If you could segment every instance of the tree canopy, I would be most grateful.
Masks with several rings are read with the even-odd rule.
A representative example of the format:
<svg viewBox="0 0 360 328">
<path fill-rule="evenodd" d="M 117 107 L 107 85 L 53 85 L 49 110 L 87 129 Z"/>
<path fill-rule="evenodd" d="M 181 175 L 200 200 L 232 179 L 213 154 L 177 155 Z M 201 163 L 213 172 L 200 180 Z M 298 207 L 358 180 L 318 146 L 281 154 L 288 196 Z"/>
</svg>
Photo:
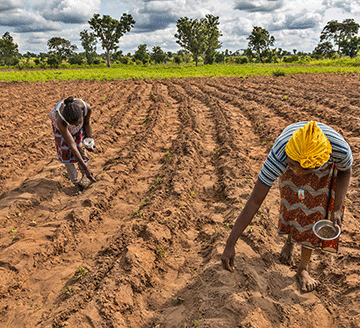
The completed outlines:
<svg viewBox="0 0 360 328">
<path fill-rule="evenodd" d="M 121 20 L 112 19 L 109 15 L 105 15 L 101 18 L 99 14 L 94 14 L 93 18 L 89 20 L 90 27 L 94 32 L 97 38 L 101 39 L 102 48 L 106 51 L 107 63 L 107 67 L 111 67 L 110 58 L 110 52 L 118 49 L 117 42 L 118 44 L 119 40 L 125 33 L 130 31 L 133 26 L 134 26 L 135 22 L 131 15 L 124 13 L 120 19 Z"/>
<path fill-rule="evenodd" d="M 150 56 L 151 60 L 155 62 L 157 64 L 163 63 L 166 57 L 166 55 L 163 51 L 160 46 L 156 46 L 152 48 L 152 52 Z"/>
<path fill-rule="evenodd" d="M 9 32 L 5 32 L 1 39 L 0 40 L 0 59 L 4 61 L 5 65 L 9 66 L 10 67 L 12 59 L 17 57 L 19 54 L 18 49 L 18 45 L 14 42 L 13 38 L 10 34 Z"/>
<path fill-rule="evenodd" d="M 146 44 L 142 44 L 140 45 L 139 45 L 137 50 L 136 50 L 134 54 L 134 58 L 135 60 L 139 60 L 144 64 L 148 63 L 150 59 L 150 55 L 148 53 L 147 46 Z"/>
<path fill-rule="evenodd" d="M 199 56 L 203 53 L 204 49 L 204 43 L 205 37 L 201 22 L 197 19 L 190 19 L 186 17 L 183 17 L 178 20 L 176 25 L 177 27 L 177 33 L 174 35 L 178 40 L 175 41 L 182 47 L 190 52 L 193 56 L 196 66 L 198 65 Z"/>
<path fill-rule="evenodd" d="M 85 56 L 89 65 L 93 62 L 96 52 L 96 44 L 97 42 L 96 37 L 94 33 L 90 33 L 86 30 L 84 30 L 80 32 L 81 45 L 82 45 L 85 51 Z"/>
<path fill-rule="evenodd" d="M 219 38 L 222 34 L 218 27 L 220 23 L 219 16 L 214 16 L 208 14 L 202 21 L 204 32 L 205 30 L 205 43 L 204 56 L 205 54 L 204 63 L 207 64 L 211 64 L 214 62 L 215 54 L 217 49 L 221 48 L 221 44 Z"/>
<path fill-rule="evenodd" d="M 333 41 L 337 47 L 337 51 L 339 55 L 348 55 L 348 53 L 353 53 L 354 49 L 354 47 L 357 43 L 356 36 L 358 33 L 360 25 L 355 22 L 354 19 L 346 19 L 341 23 L 336 20 L 329 21 L 323 29 L 320 36 L 320 42 L 329 41 Z M 347 49 L 348 47 L 353 49 Z"/>
<path fill-rule="evenodd" d="M 48 48 L 50 49 L 50 53 L 53 53 L 59 56 L 59 60 L 65 58 L 74 54 L 74 50 L 77 50 L 77 46 L 76 45 L 72 45 L 70 41 L 60 37 L 54 37 L 50 39 L 49 39 L 47 43 Z"/>
<path fill-rule="evenodd" d="M 271 52 L 269 47 L 274 45 L 275 39 L 273 36 L 270 36 L 269 32 L 265 29 L 261 27 L 255 26 L 254 26 L 252 32 L 247 39 L 248 40 L 249 40 L 248 44 L 248 48 L 253 52 L 254 52 L 261 62 L 264 62 L 264 57 L 268 56 Z"/>
<path fill-rule="evenodd" d="M 175 34 L 176 42 L 177 43 L 192 54 L 197 67 L 199 58 L 201 55 L 205 55 L 205 63 L 209 64 L 213 63 L 216 49 L 220 48 L 221 44 L 218 37 L 222 35 L 217 26 L 220 24 L 218 16 L 206 15 L 206 17 L 201 19 L 190 19 L 186 17 L 180 18 L 177 22 L 177 33 Z"/>
</svg>

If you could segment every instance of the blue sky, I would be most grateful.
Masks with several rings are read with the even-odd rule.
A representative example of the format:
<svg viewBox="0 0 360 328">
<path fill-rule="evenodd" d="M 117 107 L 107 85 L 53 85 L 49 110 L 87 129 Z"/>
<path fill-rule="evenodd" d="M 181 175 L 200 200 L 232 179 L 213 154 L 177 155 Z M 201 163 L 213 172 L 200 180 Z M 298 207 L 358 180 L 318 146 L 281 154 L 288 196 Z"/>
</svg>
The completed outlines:
<svg viewBox="0 0 360 328">
<path fill-rule="evenodd" d="M 234 51 L 247 48 L 248 43 L 246 39 L 251 33 L 253 26 L 260 26 L 268 30 L 271 35 L 275 37 L 275 47 L 291 51 L 295 48 L 299 51 L 311 52 L 319 42 L 320 33 L 328 21 L 335 20 L 341 22 L 347 18 L 353 18 L 360 25 L 360 0 L 253 0 L 124 0 L 0 0 L 0 36 L 8 31 L 19 46 L 19 51 L 24 54 L 28 51 L 36 53 L 48 51 L 47 42 L 50 38 L 55 36 L 64 38 L 78 46 L 78 51 L 83 51 L 80 40 L 80 31 L 85 29 L 90 31 L 88 20 L 96 13 L 109 15 L 113 18 L 119 19 L 123 13 L 131 14 L 136 22 L 134 28 L 120 39 L 119 47 L 125 54 L 129 52 L 134 53 L 140 44 L 147 44 L 149 52 L 155 46 L 159 46 L 165 51 L 177 51 L 181 49 L 176 43 L 174 36 L 176 32 L 176 22 L 180 17 L 201 18 L 208 14 L 219 16 L 222 47 L 221 51 L 227 49 Z M 97 52 L 102 54 L 103 50 L 98 43 Z"/>
</svg>

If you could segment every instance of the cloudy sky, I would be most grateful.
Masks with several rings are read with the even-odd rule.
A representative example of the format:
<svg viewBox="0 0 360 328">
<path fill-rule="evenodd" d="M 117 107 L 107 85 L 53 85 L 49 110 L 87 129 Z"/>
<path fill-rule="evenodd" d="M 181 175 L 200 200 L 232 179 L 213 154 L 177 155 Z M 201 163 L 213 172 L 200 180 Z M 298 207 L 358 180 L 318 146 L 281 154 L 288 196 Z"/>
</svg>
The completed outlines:
<svg viewBox="0 0 360 328">
<path fill-rule="evenodd" d="M 208 14 L 219 16 L 220 23 L 222 50 L 228 49 L 234 51 L 247 48 L 248 43 L 246 39 L 251 33 L 253 26 L 261 26 L 270 32 L 275 38 L 275 47 L 291 51 L 295 48 L 299 51 L 311 52 L 319 42 L 320 33 L 328 21 L 337 19 L 340 23 L 347 18 L 352 18 L 360 24 L 360 0 L 0 0 L 0 36 L 8 31 L 18 45 L 20 53 L 32 52 L 36 53 L 48 52 L 47 41 L 54 36 L 65 38 L 78 46 L 78 51 L 83 51 L 80 40 L 80 31 L 85 29 L 91 31 L 87 21 L 96 13 L 103 15 L 109 15 L 113 18 L 119 19 L 123 13 L 131 14 L 136 22 L 134 28 L 120 39 L 119 47 L 125 53 L 134 52 L 140 44 L 147 44 L 149 52 L 155 46 L 159 46 L 165 51 L 176 51 L 181 49 L 175 42 L 176 22 L 180 17 L 201 18 Z M 103 53 L 100 43 L 97 48 L 97 53 Z"/>
</svg>

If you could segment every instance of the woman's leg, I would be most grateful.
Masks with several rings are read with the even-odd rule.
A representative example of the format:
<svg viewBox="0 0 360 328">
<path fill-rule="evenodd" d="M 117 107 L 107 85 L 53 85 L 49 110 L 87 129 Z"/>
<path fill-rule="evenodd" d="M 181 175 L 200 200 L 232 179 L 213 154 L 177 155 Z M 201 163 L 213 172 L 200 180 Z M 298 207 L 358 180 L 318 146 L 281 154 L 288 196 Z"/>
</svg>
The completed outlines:
<svg viewBox="0 0 360 328">
<path fill-rule="evenodd" d="M 294 265 L 293 256 L 294 247 L 294 243 L 292 241 L 290 233 L 281 251 L 280 256 L 280 261 L 284 264 L 290 265 L 290 266 Z"/>
<path fill-rule="evenodd" d="M 78 173 L 76 168 L 74 164 L 72 163 L 66 163 L 65 166 L 66 168 L 70 179 L 73 184 L 76 185 L 78 184 Z"/>
<path fill-rule="evenodd" d="M 316 289 L 318 285 L 318 282 L 311 278 L 307 270 L 308 264 L 310 260 L 312 253 L 313 250 L 302 246 L 301 251 L 301 258 L 296 276 L 300 284 L 301 291 L 306 292 L 310 292 Z"/>
</svg>

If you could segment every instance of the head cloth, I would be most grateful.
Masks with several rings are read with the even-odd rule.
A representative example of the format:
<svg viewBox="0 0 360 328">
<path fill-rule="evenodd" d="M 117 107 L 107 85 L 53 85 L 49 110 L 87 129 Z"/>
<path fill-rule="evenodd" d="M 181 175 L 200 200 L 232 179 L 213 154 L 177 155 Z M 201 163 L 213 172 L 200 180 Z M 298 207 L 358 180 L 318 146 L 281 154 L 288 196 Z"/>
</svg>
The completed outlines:
<svg viewBox="0 0 360 328">
<path fill-rule="evenodd" d="M 287 155 L 293 160 L 300 163 L 302 168 L 314 168 L 319 167 L 326 163 L 330 158 L 332 148 L 328 139 L 322 131 L 317 125 L 315 121 L 311 121 L 303 126 L 303 127 L 295 131 L 289 140 L 286 146 L 285 150 Z"/>
</svg>

